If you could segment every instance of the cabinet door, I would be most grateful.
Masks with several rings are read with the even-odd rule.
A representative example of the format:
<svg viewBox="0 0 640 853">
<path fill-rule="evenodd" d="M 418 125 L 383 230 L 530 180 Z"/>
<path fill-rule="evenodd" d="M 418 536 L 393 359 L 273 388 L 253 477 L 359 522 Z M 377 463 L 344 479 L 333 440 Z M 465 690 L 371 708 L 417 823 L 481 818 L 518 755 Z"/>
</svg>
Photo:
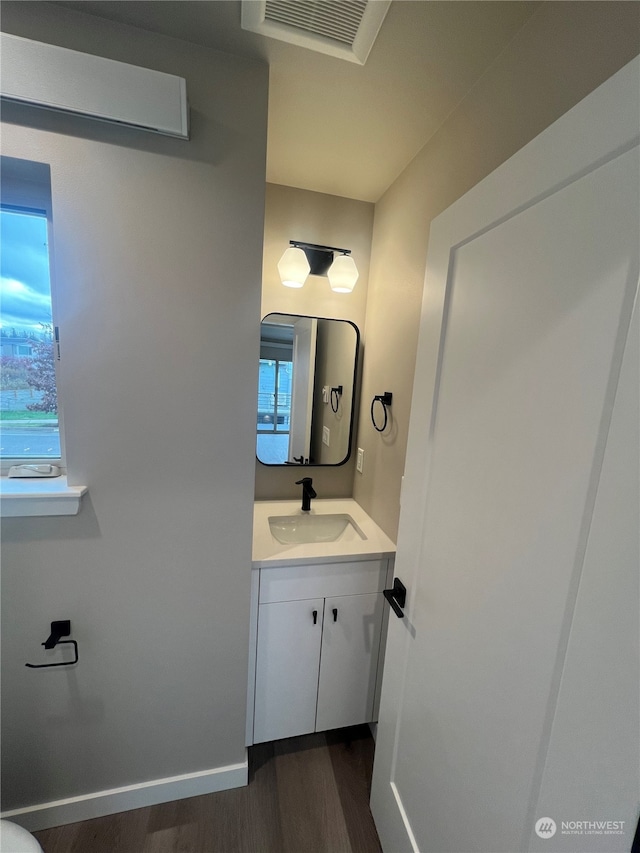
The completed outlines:
<svg viewBox="0 0 640 853">
<path fill-rule="evenodd" d="M 324 598 L 263 604 L 259 606 L 256 671 L 254 733 L 254 742 L 261 742 L 313 732 L 315 728 L 316 703 Z"/>
<path fill-rule="evenodd" d="M 316 731 L 353 725 L 372 720 L 380 642 L 381 626 L 383 610 L 381 593 L 326 598 L 325 602 L 316 723 Z"/>
</svg>

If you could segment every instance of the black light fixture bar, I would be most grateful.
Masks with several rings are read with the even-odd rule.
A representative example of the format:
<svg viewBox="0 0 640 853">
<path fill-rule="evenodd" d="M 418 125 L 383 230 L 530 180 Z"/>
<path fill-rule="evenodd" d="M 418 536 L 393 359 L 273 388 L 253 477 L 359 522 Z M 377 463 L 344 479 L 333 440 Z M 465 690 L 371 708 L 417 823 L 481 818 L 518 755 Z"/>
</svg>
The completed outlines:
<svg viewBox="0 0 640 853">
<path fill-rule="evenodd" d="M 304 248 L 302 249 L 309 248 L 315 250 L 319 250 L 327 252 L 336 252 L 349 255 L 351 254 L 351 250 L 342 248 L 313 244 L 306 242 L 290 240 L 290 245 L 295 247 Z"/>
<path fill-rule="evenodd" d="M 295 240 L 290 240 L 290 246 L 300 248 L 304 251 L 310 266 L 310 274 L 322 276 L 326 275 L 334 259 L 334 253 L 350 255 L 352 250 L 309 243 Z"/>
</svg>

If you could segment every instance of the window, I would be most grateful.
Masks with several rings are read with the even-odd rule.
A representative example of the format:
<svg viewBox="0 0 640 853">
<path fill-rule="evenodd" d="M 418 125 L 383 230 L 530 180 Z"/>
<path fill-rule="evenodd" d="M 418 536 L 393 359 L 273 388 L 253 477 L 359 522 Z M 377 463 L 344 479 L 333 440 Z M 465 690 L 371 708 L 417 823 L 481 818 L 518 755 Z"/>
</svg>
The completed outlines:
<svg viewBox="0 0 640 853">
<path fill-rule="evenodd" d="M 292 361 L 260 359 L 258 410 L 257 432 L 289 432 L 291 400 Z"/>
<path fill-rule="evenodd" d="M 293 325 L 276 326 L 263 322 L 261 326 L 261 338 L 259 372 L 257 424 L 257 455 L 260 461 L 270 464 L 283 464 L 289 457 L 290 425 L 293 370 Z"/>
<path fill-rule="evenodd" d="M 0 360 L 0 455 L 4 469 L 13 462 L 62 460 L 56 379 L 57 346 L 50 275 L 50 236 L 51 230 L 49 169 L 44 165 L 2 157 L 2 201 L 0 208 Z"/>
<path fill-rule="evenodd" d="M 283 463 L 288 459 L 291 404 L 292 361 L 290 353 L 287 360 L 260 358 L 259 377 L 257 433 L 257 452 L 261 461 L 267 461 L 272 464 Z"/>
</svg>

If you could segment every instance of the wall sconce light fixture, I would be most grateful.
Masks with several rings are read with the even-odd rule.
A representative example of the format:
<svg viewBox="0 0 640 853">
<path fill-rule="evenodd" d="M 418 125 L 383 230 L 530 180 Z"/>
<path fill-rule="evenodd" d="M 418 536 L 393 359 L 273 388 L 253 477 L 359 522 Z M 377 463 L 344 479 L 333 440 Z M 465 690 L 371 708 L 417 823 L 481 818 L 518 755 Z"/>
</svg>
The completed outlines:
<svg viewBox="0 0 640 853">
<path fill-rule="evenodd" d="M 352 257 L 348 254 L 340 254 L 333 262 L 327 274 L 331 288 L 336 292 L 341 293 L 348 293 L 352 291 L 358 278 L 359 273 Z"/>
<path fill-rule="evenodd" d="M 310 272 L 310 266 L 304 251 L 300 248 L 292 244 L 284 253 L 277 265 L 281 280 L 284 286 L 295 288 L 299 288 L 303 286 Z"/>
<path fill-rule="evenodd" d="M 335 292 L 348 293 L 352 291 L 358 278 L 358 271 L 351 254 L 351 250 L 296 241 L 290 241 L 290 246 L 284 253 L 277 265 L 281 280 L 284 286 L 299 288 L 303 286 L 309 274 L 323 276 L 327 275 L 331 287 Z"/>
</svg>

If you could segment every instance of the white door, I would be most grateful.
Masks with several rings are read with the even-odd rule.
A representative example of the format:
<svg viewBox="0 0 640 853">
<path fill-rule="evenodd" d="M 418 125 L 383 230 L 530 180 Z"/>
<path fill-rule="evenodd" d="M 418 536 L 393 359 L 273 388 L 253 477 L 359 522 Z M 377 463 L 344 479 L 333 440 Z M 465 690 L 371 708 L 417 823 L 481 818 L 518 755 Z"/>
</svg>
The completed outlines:
<svg viewBox="0 0 640 853">
<path fill-rule="evenodd" d="M 371 804 L 385 853 L 419 850 L 423 853 L 514 853 L 522 851 L 629 851 L 633 837 L 640 789 L 638 777 L 638 325 L 633 313 L 638 283 L 639 200 L 638 150 L 640 62 L 635 60 L 435 220 L 431 230 L 396 566 L 408 589 L 405 617 L 390 616 Z"/>
<path fill-rule="evenodd" d="M 373 593 L 326 598 L 325 602 L 316 724 L 317 731 L 349 726 L 372 721 L 383 611 L 383 597 L 381 593 Z"/>
<path fill-rule="evenodd" d="M 310 455 L 316 352 L 317 330 L 317 319 L 304 317 L 297 320 L 294 324 L 292 392 L 290 422 L 289 461 L 294 462 L 302 457 L 303 462 L 307 462 Z"/>
<path fill-rule="evenodd" d="M 324 598 L 261 604 L 258 609 L 258 621 L 255 696 L 254 743 L 256 743 L 313 732 L 315 728 L 317 690 L 322 630 Z"/>
</svg>

